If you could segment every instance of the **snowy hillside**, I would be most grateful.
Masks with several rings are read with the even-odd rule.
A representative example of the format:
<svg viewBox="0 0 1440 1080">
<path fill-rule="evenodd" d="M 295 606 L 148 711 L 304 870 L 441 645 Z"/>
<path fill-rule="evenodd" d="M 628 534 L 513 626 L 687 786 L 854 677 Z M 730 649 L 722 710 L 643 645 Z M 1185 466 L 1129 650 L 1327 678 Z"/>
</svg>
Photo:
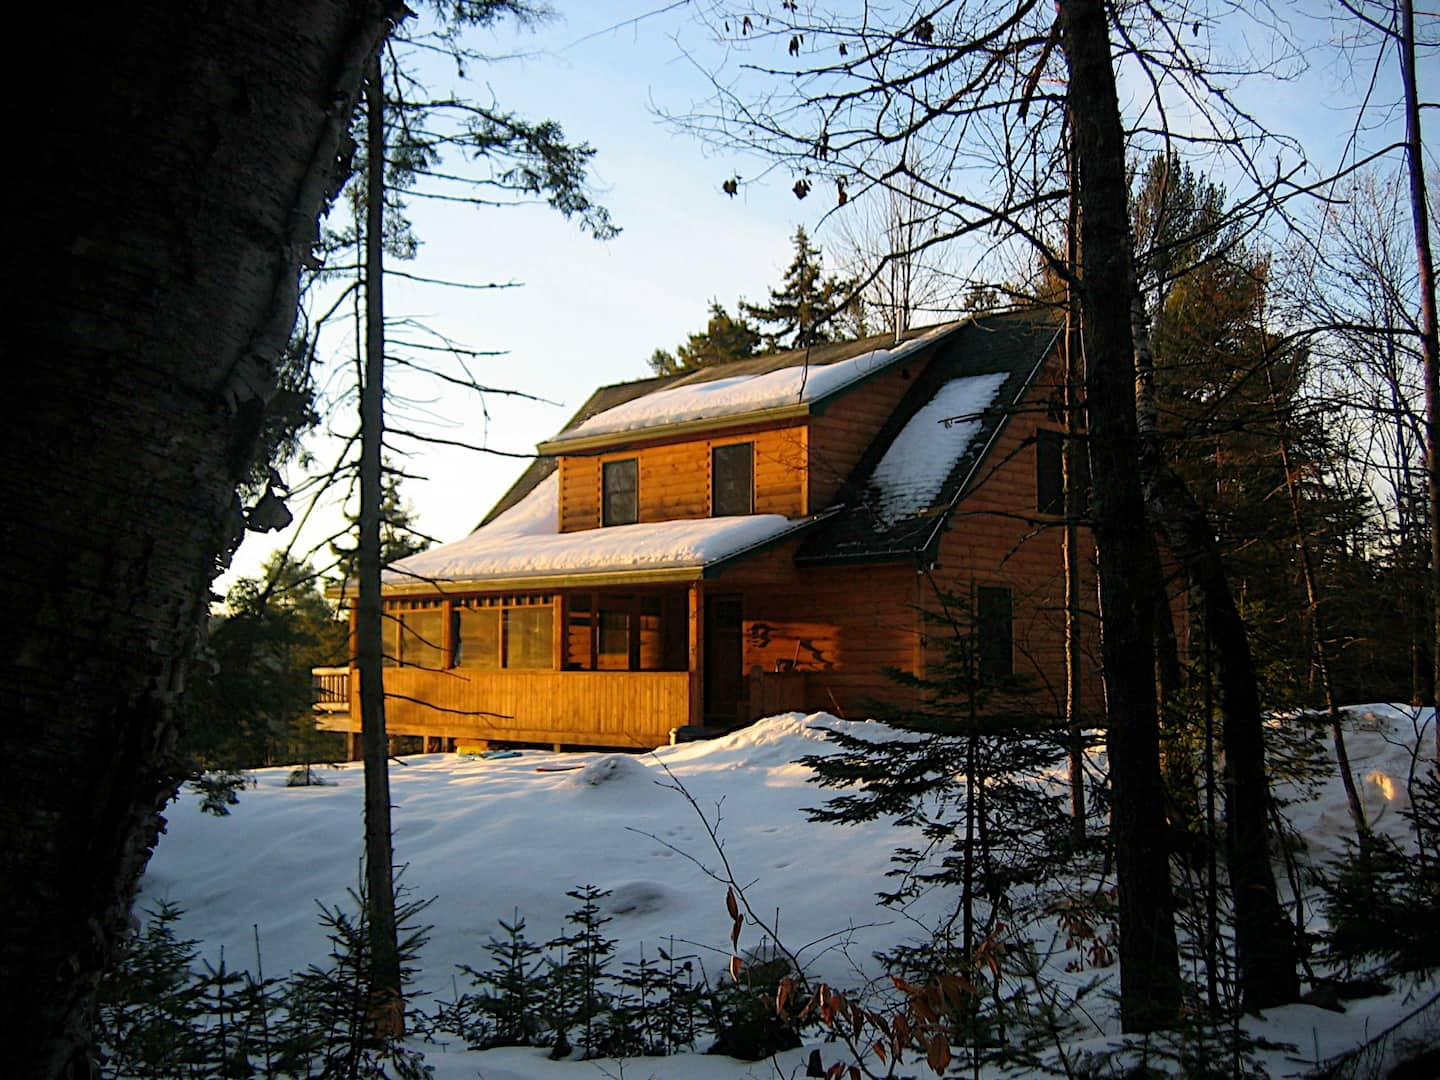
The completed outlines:
<svg viewBox="0 0 1440 1080">
<path fill-rule="evenodd" d="M 883 974 L 872 954 L 913 938 L 946 913 L 954 898 L 932 894 L 903 912 L 874 906 L 898 832 L 881 824 L 852 827 L 806 823 L 804 812 L 826 798 L 795 759 L 826 750 L 822 727 L 867 728 L 828 716 L 791 714 L 766 720 L 724 739 L 664 749 L 647 756 L 527 752 L 504 760 L 422 755 L 391 766 L 396 856 L 413 897 L 435 897 L 423 919 L 434 927 L 424 952 L 418 989 L 440 999 L 454 996 L 455 964 L 484 965 L 483 945 L 517 909 L 538 943 L 557 933 L 575 902 L 564 893 L 582 883 L 607 889 L 608 932 L 626 950 L 664 946 L 698 954 L 713 980 L 730 956 L 722 861 L 707 831 L 713 826 L 731 870 L 757 913 L 777 921 L 780 936 L 814 978 L 856 989 Z M 142 884 L 140 910 L 167 899 L 186 910 L 178 930 L 236 966 L 255 968 L 255 928 L 267 975 L 321 961 L 329 947 L 316 916 L 316 903 L 341 904 L 360 874 L 362 774 L 358 764 L 325 772 L 329 787 L 289 788 L 286 769 L 261 770 L 228 819 L 203 815 L 189 792 L 168 810 L 169 825 Z M 1273 1011 L 1252 1030 L 1299 1047 L 1298 1055 L 1275 1052 L 1266 1062 L 1271 1076 L 1295 1075 L 1373 1034 L 1433 993 L 1433 989 L 1354 1002 L 1344 1015 L 1299 1005 Z M 1409 712 L 1380 706 L 1355 709 L 1349 748 L 1370 816 L 1381 828 L 1403 837 L 1406 780 L 1415 732 Z M 455 1043 L 422 1047 L 438 1077 L 592 1077 L 600 1063 L 548 1062 L 541 1050 L 513 1048 L 472 1053 Z M 699 1055 L 608 1064 L 608 1075 L 692 1078 L 803 1075 L 806 1048 L 754 1065 Z M 1350 825 L 1340 785 L 1333 779 L 1287 812 L 1316 857 L 1335 849 Z M 1111 1002 L 1098 994 L 1087 1000 L 1095 1046 L 1116 1030 Z M 743 951 L 763 944 L 764 932 L 747 924 L 739 941 Z M 1049 963 L 1055 980 L 1081 979 L 1062 970 L 1071 956 L 1061 951 Z"/>
</svg>

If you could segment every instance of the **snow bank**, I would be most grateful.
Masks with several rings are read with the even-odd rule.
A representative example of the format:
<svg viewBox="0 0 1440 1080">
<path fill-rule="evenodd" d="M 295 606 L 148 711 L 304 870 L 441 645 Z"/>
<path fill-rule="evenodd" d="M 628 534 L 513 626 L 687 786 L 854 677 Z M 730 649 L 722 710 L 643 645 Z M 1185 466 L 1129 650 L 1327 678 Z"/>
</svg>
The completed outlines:
<svg viewBox="0 0 1440 1080">
<path fill-rule="evenodd" d="M 875 907 L 896 843 L 910 842 L 884 820 L 855 827 L 809 823 L 803 811 L 827 799 L 795 759 L 827 750 L 823 727 L 882 738 L 892 733 L 881 724 L 793 713 L 766 719 L 722 739 L 665 748 L 648 755 L 525 753 L 507 760 L 424 754 L 390 766 L 397 859 L 412 897 L 436 898 L 423 917 L 434 927 L 422 957 L 417 990 L 449 999 L 455 964 L 488 965 L 483 945 L 518 908 L 532 940 L 542 942 L 562 931 L 565 915 L 578 905 L 564 893 L 586 882 L 612 892 L 602 903 L 623 959 L 659 947 L 696 956 L 713 977 L 728 961 L 730 924 L 711 827 L 757 912 L 778 918 L 780 934 L 816 978 L 849 988 L 879 974 L 873 954 L 914 938 L 949 909 L 954 897 L 932 893 L 903 911 Z M 346 905 L 360 867 L 364 775 L 357 764 L 326 772 L 331 787 L 285 788 L 286 769 L 262 769 L 229 818 L 199 814 L 197 797 L 188 793 L 167 812 L 171 822 L 141 883 L 140 911 L 168 899 L 186 909 L 177 931 L 204 942 L 207 956 L 254 969 L 256 930 L 267 976 L 323 960 L 329 945 L 315 917 L 315 902 Z M 1270 1076 L 1294 1076 L 1382 1029 L 1410 1008 L 1399 995 L 1350 1004 L 1345 1015 L 1294 1005 L 1244 1022 L 1249 1031 L 1299 1046 L 1298 1058 L 1277 1050 L 1264 1058 Z M 1434 747 L 1433 713 L 1367 705 L 1354 710 L 1349 747 L 1380 825 L 1397 829 L 1412 745 Z M 543 1050 L 515 1048 L 470 1055 L 453 1046 L 424 1048 L 439 1078 L 575 1078 L 597 1075 L 594 1065 L 546 1061 Z M 604 1065 L 611 1075 L 703 1080 L 802 1074 L 806 1050 L 753 1066 L 701 1055 Z M 1343 791 L 1335 778 L 1287 811 L 1308 840 L 1318 845 L 1349 830 Z M 1103 990 L 1089 999 L 1099 1048 L 1109 1045 L 1114 1019 Z M 1069 975 L 1053 971 L 1055 985 L 1115 976 L 1111 968 Z M 746 919 L 740 949 L 757 947 L 764 934 Z M 568 772 L 536 771 L 562 763 L 582 767 Z"/>
</svg>

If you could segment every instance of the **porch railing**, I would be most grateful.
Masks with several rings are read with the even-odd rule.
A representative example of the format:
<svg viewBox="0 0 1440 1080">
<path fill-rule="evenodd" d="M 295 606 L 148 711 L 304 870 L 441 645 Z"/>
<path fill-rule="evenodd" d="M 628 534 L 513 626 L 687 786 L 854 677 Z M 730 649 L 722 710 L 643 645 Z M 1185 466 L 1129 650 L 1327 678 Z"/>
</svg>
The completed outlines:
<svg viewBox="0 0 1440 1080">
<path fill-rule="evenodd" d="M 349 695 L 350 667 L 326 667 L 312 669 L 312 683 L 314 694 L 314 707 L 317 712 L 348 712 L 350 708 Z"/>
<path fill-rule="evenodd" d="M 439 671 L 416 667 L 386 668 L 385 673 L 387 732 L 397 735 L 428 735 L 480 740 L 618 746 L 658 746 L 668 743 L 670 730 L 688 723 L 689 675 L 685 672 L 623 672 L 457 669 Z M 319 726 L 328 730 L 357 731 L 359 718 L 341 714 L 349 707 L 321 711 Z"/>
</svg>

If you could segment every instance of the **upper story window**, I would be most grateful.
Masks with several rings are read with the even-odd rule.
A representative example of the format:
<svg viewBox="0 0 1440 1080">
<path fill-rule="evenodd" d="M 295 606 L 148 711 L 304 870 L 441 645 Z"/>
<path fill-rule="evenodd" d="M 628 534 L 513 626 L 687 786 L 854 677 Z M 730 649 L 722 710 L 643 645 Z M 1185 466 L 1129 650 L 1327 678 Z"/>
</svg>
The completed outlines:
<svg viewBox="0 0 1440 1080">
<path fill-rule="evenodd" d="M 1065 448 L 1065 435 L 1058 431 L 1044 428 L 1036 430 L 1036 508 L 1039 513 L 1060 515 L 1066 512 L 1063 473 L 1063 459 Z M 1083 507 L 1089 500 L 1089 481 L 1088 462 L 1083 451 L 1075 456 L 1079 474 L 1072 481 L 1076 487 L 1079 503 Z"/>
<path fill-rule="evenodd" d="M 711 455 L 711 516 L 747 515 L 753 513 L 754 497 L 754 476 L 753 443 L 745 442 L 712 447 Z"/>
<path fill-rule="evenodd" d="M 1065 512 L 1062 470 L 1063 447 L 1061 433 L 1050 429 L 1038 429 L 1036 433 L 1036 509 L 1042 514 L 1061 514 Z"/>
<path fill-rule="evenodd" d="M 602 467 L 602 494 L 601 525 L 606 526 L 631 524 L 638 522 L 638 458 L 629 458 L 605 462 Z"/>
</svg>

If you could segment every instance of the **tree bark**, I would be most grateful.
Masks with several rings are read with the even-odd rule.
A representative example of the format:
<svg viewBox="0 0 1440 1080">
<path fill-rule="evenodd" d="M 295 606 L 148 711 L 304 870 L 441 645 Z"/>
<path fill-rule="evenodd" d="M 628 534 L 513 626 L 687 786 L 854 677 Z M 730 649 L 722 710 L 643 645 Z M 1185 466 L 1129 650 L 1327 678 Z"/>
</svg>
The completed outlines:
<svg viewBox="0 0 1440 1080">
<path fill-rule="evenodd" d="M 1426 405 L 1425 428 L 1425 451 L 1430 541 L 1430 590 L 1432 602 L 1432 691 L 1436 705 L 1440 707 L 1440 328 L 1437 324 L 1436 278 L 1430 237 L 1429 208 L 1424 164 L 1417 77 L 1413 6 L 1412 0 L 1400 0 L 1401 29 L 1398 50 L 1400 55 L 1406 129 L 1406 163 L 1412 219 L 1417 256 L 1417 280 L 1421 309 L 1421 343 Z M 1436 723 L 1436 761 L 1440 765 L 1440 723 Z"/>
<path fill-rule="evenodd" d="M 1130 307 L 1136 361 L 1141 472 L 1145 501 L 1171 552 L 1185 571 L 1191 588 L 1199 597 L 1208 648 L 1218 671 L 1225 761 L 1226 851 L 1233 902 L 1239 990 L 1244 1008 L 1254 1010 L 1294 1001 L 1298 997 L 1297 952 L 1291 926 L 1280 906 L 1269 855 L 1269 793 L 1258 687 L 1245 624 L 1236 607 L 1215 535 L 1207 517 L 1182 480 L 1162 458 L 1159 442 L 1153 359 L 1144 304 L 1137 289 L 1132 289 Z"/>
<path fill-rule="evenodd" d="M 0 679 L 6 714 L 0 751 L 0 971 L 12 1073 L 29 1077 L 84 1076 L 93 1069 L 89 1021 L 99 974 L 128 923 L 129 906 L 182 770 L 173 753 L 176 701 L 208 612 L 210 582 L 228 560 L 244 526 L 236 486 L 246 470 L 295 312 L 298 271 L 315 237 L 315 219 L 339 178 L 339 154 L 364 67 L 387 29 L 386 3 L 328 0 L 248 5 L 195 1 L 95 8 L 69 28 L 40 93 L 11 119 L 26 154 L 5 274 L 11 410 L 0 441 L 7 510 L 0 523 L 0 594 L 8 623 Z"/>
<path fill-rule="evenodd" d="M 385 344 L 383 291 L 385 131 L 382 67 L 378 55 L 370 62 L 366 90 L 367 137 L 365 258 L 366 345 L 360 403 L 361 415 L 360 504 L 358 526 L 356 632 L 365 781 L 365 872 L 369 947 L 370 1033 L 380 1039 L 395 1039 L 404 1033 L 404 1011 L 394 892 L 388 740 L 386 726 L 383 671 L 384 645 L 381 587 L 382 559 L 384 392 L 383 385 Z"/>
<path fill-rule="evenodd" d="M 1107 705 L 1109 755 L 1120 912 L 1121 1020 L 1125 1031 L 1150 1031 L 1178 1015 L 1180 984 L 1159 761 L 1154 679 L 1153 617 L 1158 578 L 1154 545 L 1147 527 L 1138 470 L 1133 347 L 1127 304 L 1115 302 L 1133 292 L 1134 280 L 1124 148 L 1105 8 L 1098 0 L 1065 0 L 1059 5 L 1062 41 L 1070 71 L 1068 96 L 1081 198 L 1081 299 L 1096 538 L 1099 555 L 1101 631 Z"/>
</svg>

